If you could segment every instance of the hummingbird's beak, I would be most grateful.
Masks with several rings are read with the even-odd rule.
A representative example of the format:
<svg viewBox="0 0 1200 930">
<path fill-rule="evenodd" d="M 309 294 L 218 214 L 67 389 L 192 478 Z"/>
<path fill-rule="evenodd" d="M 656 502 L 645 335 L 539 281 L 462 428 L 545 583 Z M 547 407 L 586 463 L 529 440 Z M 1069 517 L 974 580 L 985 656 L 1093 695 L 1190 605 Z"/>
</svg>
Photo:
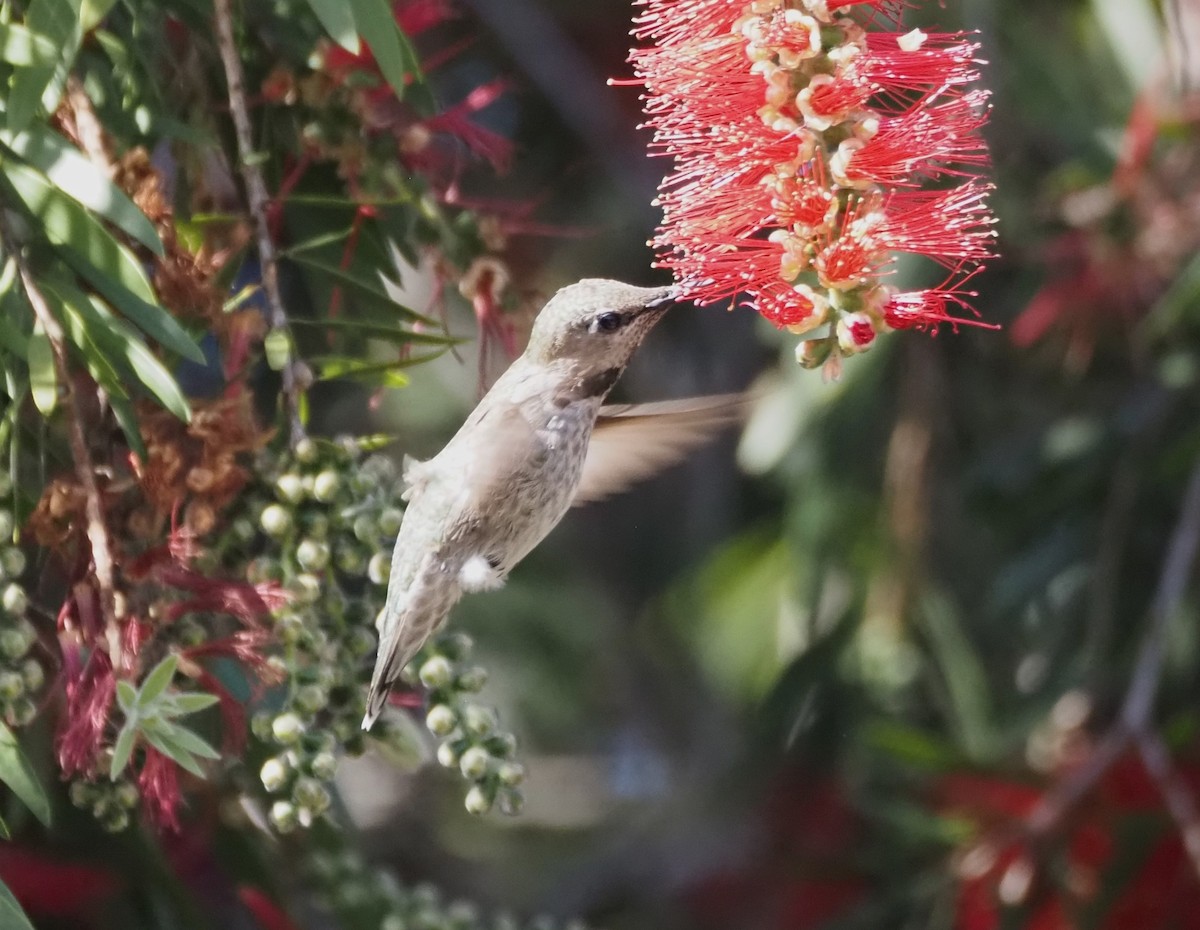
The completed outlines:
<svg viewBox="0 0 1200 930">
<path fill-rule="evenodd" d="M 662 288 L 662 295 L 647 302 L 644 306 L 644 311 L 657 311 L 661 312 L 670 308 L 678 301 L 679 297 L 677 288 L 673 287 Z"/>
</svg>

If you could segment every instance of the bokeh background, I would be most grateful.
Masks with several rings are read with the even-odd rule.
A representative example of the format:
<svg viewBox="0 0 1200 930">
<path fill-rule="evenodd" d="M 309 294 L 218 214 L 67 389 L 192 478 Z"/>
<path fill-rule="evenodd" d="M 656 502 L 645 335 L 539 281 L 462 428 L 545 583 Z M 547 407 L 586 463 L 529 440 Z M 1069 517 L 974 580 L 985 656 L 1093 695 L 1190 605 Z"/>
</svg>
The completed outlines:
<svg viewBox="0 0 1200 930">
<path fill-rule="evenodd" d="M 1200 518 L 1200 5 L 1191 0 L 947 0 L 908 11 L 911 23 L 979 31 L 993 111 L 989 128 L 1001 257 L 973 281 L 981 318 L 1000 327 L 896 333 L 880 340 L 831 383 L 793 363 L 794 338 L 741 309 L 679 307 L 653 333 L 613 396 L 638 401 L 752 389 L 756 398 L 747 424 L 624 496 L 572 512 L 499 592 L 464 599 L 451 623 L 474 637 L 494 701 L 530 769 L 521 816 L 473 818 L 462 809 L 462 781 L 433 764 L 399 766 L 375 752 L 341 766 L 335 807 L 363 861 L 495 911 L 580 919 L 614 930 L 873 928 L 1183 930 L 1200 926 L 1200 640 L 1193 573 Z M 628 75 L 630 5 L 612 0 L 458 0 L 453 16 L 418 37 L 420 51 L 457 50 L 429 74 L 434 94 L 449 104 L 497 80 L 504 90 L 472 119 L 514 144 L 505 171 L 480 159 L 459 166 L 453 201 L 506 219 L 502 257 L 521 302 L 507 318 L 521 334 L 540 298 L 582 276 L 662 283 L 646 243 L 658 220 L 652 201 L 666 164 L 647 158 L 637 88 L 605 83 Z M 394 434 L 388 454 L 423 457 L 439 449 L 504 362 L 502 345 L 476 340 L 411 371 L 408 386 L 382 393 L 319 383 L 312 393 L 313 432 Z M 239 851 L 227 845 L 182 874 L 190 907 L 113 904 L 37 927 L 263 927 L 227 893 Z M 292 919 L 313 927 L 342 926 L 288 882 Z M 401 298 L 419 307 L 438 283 L 428 268 L 403 278 Z M 451 332 L 474 333 L 472 306 L 452 295 L 446 305 Z M 900 266 L 915 287 L 922 269 Z"/>
</svg>

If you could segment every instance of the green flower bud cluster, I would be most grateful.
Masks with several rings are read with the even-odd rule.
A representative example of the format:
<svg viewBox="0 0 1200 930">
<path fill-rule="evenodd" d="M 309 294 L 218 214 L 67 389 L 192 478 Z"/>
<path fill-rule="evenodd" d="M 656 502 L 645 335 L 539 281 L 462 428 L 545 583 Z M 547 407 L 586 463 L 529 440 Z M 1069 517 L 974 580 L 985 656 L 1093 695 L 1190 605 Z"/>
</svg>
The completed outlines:
<svg viewBox="0 0 1200 930">
<path fill-rule="evenodd" d="M 500 729 L 496 710 L 469 697 L 481 690 L 486 681 L 486 670 L 468 663 L 473 642 L 464 633 L 441 634 L 427 645 L 406 670 L 406 676 L 411 676 L 415 667 L 417 680 L 428 690 L 427 729 L 440 740 L 436 758 L 444 767 L 457 770 L 471 784 L 464 801 L 467 810 L 474 814 L 486 814 L 496 806 L 506 814 L 518 814 L 524 801 L 520 788 L 526 769 L 515 758 L 517 740 L 512 733 Z"/>
<path fill-rule="evenodd" d="M 262 459 L 258 473 L 261 484 L 246 497 L 244 513 L 233 520 L 224 555 L 230 562 L 247 564 L 246 577 L 253 583 L 278 582 L 289 594 L 288 603 L 273 616 L 280 653 L 270 660 L 283 679 L 282 702 L 272 693 L 271 709 L 253 715 L 250 728 L 258 744 L 252 755 L 262 758 L 258 777 L 266 794 L 269 819 L 281 833 L 308 826 L 331 805 L 330 789 L 339 753 L 362 754 L 366 737 L 360 728 L 376 639 L 374 621 L 386 592 L 386 558 L 403 512 L 398 508 L 402 486 L 393 463 L 383 455 L 367 454 L 358 442 L 304 439 L 292 452 Z M 375 562 L 384 561 L 381 578 L 375 579 Z"/>
<path fill-rule="evenodd" d="M 436 887 L 424 882 L 407 888 L 402 886 L 389 873 L 369 868 L 360 855 L 344 847 L 336 850 L 327 848 L 310 853 L 305 869 L 317 890 L 318 902 L 328 908 L 346 925 L 378 927 L 382 930 L 587 930 L 581 921 L 559 922 L 547 916 L 541 916 L 524 923 L 505 913 L 486 918 L 475 904 L 465 901 L 445 901 Z"/>
<path fill-rule="evenodd" d="M 21 549 L 11 544 L 15 523 L 13 512 L 0 506 L 0 715 L 9 726 L 18 727 L 29 723 L 37 713 L 37 696 L 47 678 L 42 660 L 33 654 L 38 632 L 27 616 L 30 599 L 20 580 L 26 568 L 26 558 Z M 0 499 L 7 497 L 12 485 L 6 472 L 0 472 Z"/>
<path fill-rule="evenodd" d="M 86 781 L 81 779 L 73 781 L 69 788 L 69 797 L 74 806 L 92 814 L 104 830 L 113 833 L 121 832 L 130 825 L 132 812 L 137 808 L 139 801 L 139 791 L 135 784 L 127 779 Z"/>
</svg>

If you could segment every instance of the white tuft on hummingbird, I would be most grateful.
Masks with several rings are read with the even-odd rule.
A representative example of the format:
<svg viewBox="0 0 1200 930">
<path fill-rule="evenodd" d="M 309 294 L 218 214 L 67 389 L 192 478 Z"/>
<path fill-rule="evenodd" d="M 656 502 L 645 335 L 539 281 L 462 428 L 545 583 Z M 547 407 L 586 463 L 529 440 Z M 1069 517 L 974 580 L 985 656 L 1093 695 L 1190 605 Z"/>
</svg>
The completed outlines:
<svg viewBox="0 0 1200 930">
<path fill-rule="evenodd" d="M 743 395 L 725 395 L 661 403 L 607 407 L 601 405 L 647 333 L 673 303 L 673 287 L 643 288 L 605 279 L 586 279 L 558 291 L 536 318 L 527 348 L 498 379 L 443 450 L 430 460 L 410 465 L 405 472 L 408 504 L 394 549 L 385 607 L 378 618 L 379 647 L 362 728 L 369 729 L 384 707 L 389 690 L 409 660 L 441 626 L 462 593 L 500 588 L 515 565 L 549 533 L 572 505 L 602 498 L 673 462 L 742 415 Z"/>
</svg>

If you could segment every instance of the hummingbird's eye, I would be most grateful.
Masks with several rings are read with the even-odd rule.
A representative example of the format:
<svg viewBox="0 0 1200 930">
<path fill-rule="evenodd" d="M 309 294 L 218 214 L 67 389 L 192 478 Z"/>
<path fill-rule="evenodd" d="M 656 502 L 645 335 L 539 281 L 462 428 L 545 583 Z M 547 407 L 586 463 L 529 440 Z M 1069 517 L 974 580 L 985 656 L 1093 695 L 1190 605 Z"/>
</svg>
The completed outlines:
<svg viewBox="0 0 1200 930">
<path fill-rule="evenodd" d="M 602 332 L 609 333 L 614 332 L 622 326 L 623 322 L 622 315 L 614 311 L 608 311 L 597 316 L 593 321 L 591 328 L 591 332 Z"/>
</svg>

